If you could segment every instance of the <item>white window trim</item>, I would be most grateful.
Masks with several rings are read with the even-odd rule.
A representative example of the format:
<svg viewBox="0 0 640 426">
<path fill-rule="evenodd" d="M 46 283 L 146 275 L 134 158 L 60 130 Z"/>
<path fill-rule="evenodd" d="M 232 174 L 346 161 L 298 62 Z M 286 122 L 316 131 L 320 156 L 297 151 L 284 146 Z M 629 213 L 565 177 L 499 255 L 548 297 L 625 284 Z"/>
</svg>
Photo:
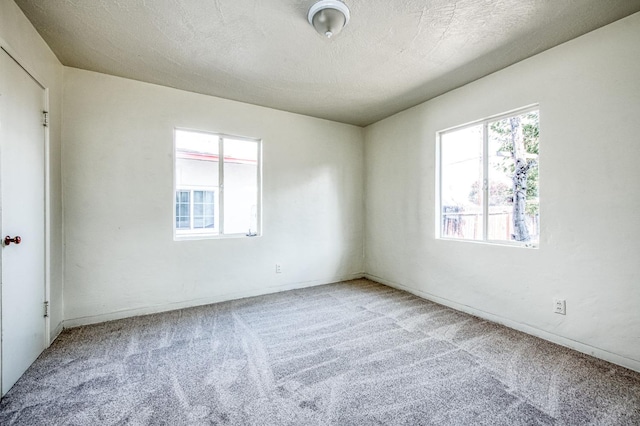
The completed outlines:
<svg viewBox="0 0 640 426">
<path fill-rule="evenodd" d="M 488 188 L 489 163 L 486 159 L 486 155 L 488 151 L 488 124 L 492 122 L 511 117 L 528 113 L 537 110 L 540 117 L 540 109 L 539 104 L 532 104 L 527 106 L 464 124 L 449 128 L 436 132 L 436 168 L 435 166 L 436 178 L 435 235 L 438 240 L 495 245 L 539 249 L 540 242 L 535 243 L 514 241 L 496 240 L 487 239 L 489 217 L 488 212 L 489 207 L 487 202 L 483 202 L 483 238 L 480 240 L 447 237 L 442 235 L 442 162 L 441 151 L 442 135 L 483 124 L 483 200 L 486 200 Z"/>
<path fill-rule="evenodd" d="M 173 150 L 172 154 L 173 160 L 173 189 L 172 204 L 173 220 L 172 225 L 174 241 L 198 240 L 203 239 L 218 239 L 251 238 L 261 237 L 263 232 L 262 215 L 263 208 L 262 183 L 262 171 L 263 139 L 255 138 L 181 127 L 175 127 L 173 133 Z M 256 214 L 256 229 L 254 234 L 250 235 L 243 233 L 224 234 L 219 231 L 224 229 L 224 194 L 224 166 L 223 139 L 230 139 L 253 142 L 257 143 L 257 188 L 258 192 Z M 218 137 L 220 165 L 219 168 L 219 187 L 192 187 L 186 186 L 178 188 L 176 182 L 176 167 L 177 163 L 176 148 L 176 131 L 183 131 L 206 134 Z M 183 188 L 214 188 L 219 215 L 218 229 L 218 233 L 202 233 L 183 232 L 176 228 L 175 193 Z"/>
</svg>

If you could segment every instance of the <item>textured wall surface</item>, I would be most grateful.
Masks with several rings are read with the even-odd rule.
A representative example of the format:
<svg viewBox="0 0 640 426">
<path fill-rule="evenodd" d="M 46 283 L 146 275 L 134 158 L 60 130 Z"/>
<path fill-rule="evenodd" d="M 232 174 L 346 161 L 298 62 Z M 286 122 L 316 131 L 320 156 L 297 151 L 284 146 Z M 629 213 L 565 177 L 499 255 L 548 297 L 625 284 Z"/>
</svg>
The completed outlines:
<svg viewBox="0 0 640 426">
<path fill-rule="evenodd" d="M 50 284 L 50 334 L 52 338 L 61 331 L 63 318 L 63 242 L 62 209 L 61 154 L 62 92 L 63 67 L 49 48 L 13 1 L 0 1 L 0 37 L 3 41 L 2 46 L 9 49 L 12 55 L 16 56 L 20 63 L 48 89 L 49 97 L 50 126 L 49 131 L 49 161 L 50 205 L 50 222 L 48 226 L 50 234 L 49 246 L 50 258 L 49 278 Z"/>
<path fill-rule="evenodd" d="M 356 127 L 71 68 L 65 68 L 64 166 L 66 255 L 65 272 L 65 317 L 70 325 L 275 291 L 362 276 L 363 269 L 363 129 Z M 202 130 L 263 139 L 263 237 L 173 241 L 173 127 Z M 282 274 L 275 274 L 275 263 L 282 264 Z"/>
<path fill-rule="evenodd" d="M 636 14 L 529 59 L 365 129 L 366 183 L 366 271 L 371 277 L 464 310 L 486 317 L 640 370 L 640 284 L 640 223 L 637 218 L 640 207 L 640 193 L 634 186 L 640 179 L 637 163 L 640 152 L 638 120 L 640 113 L 640 14 Z M 435 239 L 436 131 L 539 102 L 540 116 L 540 174 L 541 238 L 539 250 Z M 567 316 L 554 314 L 551 307 L 554 296 L 567 300 Z"/>
</svg>

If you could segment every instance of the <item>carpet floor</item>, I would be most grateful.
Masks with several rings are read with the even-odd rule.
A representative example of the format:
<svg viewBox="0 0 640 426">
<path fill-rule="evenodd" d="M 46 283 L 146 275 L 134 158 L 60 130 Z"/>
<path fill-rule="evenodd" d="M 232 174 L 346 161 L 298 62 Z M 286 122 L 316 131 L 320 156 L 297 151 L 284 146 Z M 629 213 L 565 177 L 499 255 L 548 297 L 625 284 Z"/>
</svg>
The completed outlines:
<svg viewBox="0 0 640 426">
<path fill-rule="evenodd" d="M 587 425 L 640 425 L 640 374 L 513 330 L 366 280 L 345 282 L 104 323 L 65 330 L 0 402 L 0 424 L 5 425 L 215 425 Z"/>
</svg>

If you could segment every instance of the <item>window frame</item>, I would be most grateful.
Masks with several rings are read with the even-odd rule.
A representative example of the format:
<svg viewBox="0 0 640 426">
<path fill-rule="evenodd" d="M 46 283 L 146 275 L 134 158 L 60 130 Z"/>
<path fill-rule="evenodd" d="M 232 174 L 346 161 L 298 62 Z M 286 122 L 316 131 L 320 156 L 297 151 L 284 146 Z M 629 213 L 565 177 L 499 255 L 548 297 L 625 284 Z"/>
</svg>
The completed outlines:
<svg viewBox="0 0 640 426">
<path fill-rule="evenodd" d="M 504 119 L 537 111 L 539 121 L 541 116 L 539 104 L 533 104 L 516 109 L 445 129 L 436 132 L 436 163 L 435 167 L 436 177 L 436 198 L 435 215 L 436 239 L 448 241 L 454 241 L 505 246 L 538 249 L 540 244 L 540 237 L 537 242 L 523 242 L 511 240 L 496 240 L 488 238 L 489 206 L 489 158 L 488 154 L 489 144 L 489 136 L 488 127 L 490 123 Z M 483 219 L 482 239 L 455 238 L 444 236 L 442 226 L 443 221 L 442 206 L 442 136 L 449 133 L 466 129 L 467 128 L 483 125 L 482 143 L 482 191 L 483 195 L 482 210 Z"/>
<path fill-rule="evenodd" d="M 173 150 L 172 154 L 173 160 L 173 191 L 172 204 L 173 220 L 172 225 L 174 241 L 208 239 L 217 239 L 261 237 L 263 232 L 262 219 L 262 177 L 263 139 L 240 136 L 204 130 L 181 127 L 174 127 L 173 136 Z M 256 217 L 256 229 L 252 234 L 242 233 L 223 233 L 224 226 L 224 139 L 252 142 L 257 144 L 256 177 L 257 196 Z M 218 169 L 219 183 L 218 188 L 206 185 L 200 186 L 177 186 L 176 171 L 177 164 L 176 135 L 178 131 L 206 134 L 218 138 Z M 214 191 L 214 199 L 217 206 L 218 219 L 217 233 L 207 232 L 202 232 L 203 228 L 184 230 L 179 230 L 176 226 L 176 192 L 182 190 L 191 190 L 190 206 L 193 207 L 193 190 Z M 193 211 L 190 211 L 190 221 L 191 227 L 193 222 Z"/>
</svg>

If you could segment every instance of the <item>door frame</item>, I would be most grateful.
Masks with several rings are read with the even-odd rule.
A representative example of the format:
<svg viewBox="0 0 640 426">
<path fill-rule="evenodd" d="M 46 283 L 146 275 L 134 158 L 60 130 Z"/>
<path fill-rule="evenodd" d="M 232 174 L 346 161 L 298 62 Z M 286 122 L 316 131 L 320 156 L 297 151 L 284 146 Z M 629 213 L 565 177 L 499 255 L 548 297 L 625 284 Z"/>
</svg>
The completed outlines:
<svg viewBox="0 0 640 426">
<path fill-rule="evenodd" d="M 48 125 L 44 126 L 44 140 L 42 141 L 44 152 L 43 176 L 44 180 L 44 245 L 44 287 L 43 289 L 45 302 L 50 302 L 51 254 L 51 230 L 50 169 L 50 131 L 51 121 Z M 43 113 L 49 111 L 49 89 L 44 81 L 33 69 L 1 36 L 0 39 L 0 54 L 6 54 L 20 66 L 43 90 Z M 51 345 L 50 326 L 51 307 L 49 306 L 49 315 L 44 318 L 44 349 Z M 2 354 L 1 327 L 0 330 L 0 379 L 2 372 Z M 0 193 L 0 219 L 2 216 L 2 199 Z M 2 323 L 1 302 L 0 304 L 0 328 Z M 2 267 L 2 256 L 0 256 L 0 271 Z M 2 296 L 1 286 L 0 288 L 0 301 Z"/>
</svg>

